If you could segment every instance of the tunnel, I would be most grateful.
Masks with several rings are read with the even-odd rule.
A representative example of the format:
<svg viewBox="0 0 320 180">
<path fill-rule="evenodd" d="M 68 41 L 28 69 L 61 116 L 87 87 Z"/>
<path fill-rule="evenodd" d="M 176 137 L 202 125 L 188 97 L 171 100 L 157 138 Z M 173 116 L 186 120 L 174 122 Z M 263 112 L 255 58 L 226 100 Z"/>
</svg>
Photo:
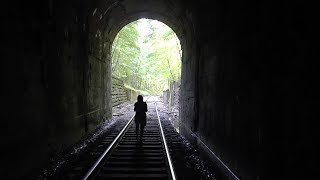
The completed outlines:
<svg viewBox="0 0 320 180">
<path fill-rule="evenodd" d="M 316 173 L 315 166 L 317 129 L 314 109 L 315 105 L 316 67 L 313 63 L 309 63 L 315 50 L 310 43 L 314 32 L 306 28 L 313 25 L 307 25 L 306 5 L 301 1 L 253 1 L 163 0 L 69 0 L 60 1 L 45 0 L 41 1 L 11 1 L 1 5 L 3 15 L 2 28 L 4 37 L 1 70 L 3 96 L 2 123 L 4 136 L 2 146 L 4 153 L 5 175 L 12 179 L 25 177 L 47 164 L 54 154 L 68 148 L 86 134 L 92 132 L 97 125 L 110 119 L 112 113 L 111 106 L 111 65 L 110 52 L 112 43 L 119 30 L 129 23 L 142 18 L 154 19 L 164 23 L 174 30 L 180 40 L 182 52 L 180 103 L 181 124 L 180 133 L 188 139 L 195 142 L 227 174 L 232 174 L 241 179 L 307 179 Z"/>
</svg>

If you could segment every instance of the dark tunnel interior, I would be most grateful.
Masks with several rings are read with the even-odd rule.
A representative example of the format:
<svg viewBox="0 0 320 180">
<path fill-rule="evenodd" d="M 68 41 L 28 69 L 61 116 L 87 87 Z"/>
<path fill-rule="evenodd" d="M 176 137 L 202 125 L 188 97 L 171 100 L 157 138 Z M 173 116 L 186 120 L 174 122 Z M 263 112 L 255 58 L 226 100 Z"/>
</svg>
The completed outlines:
<svg viewBox="0 0 320 180">
<path fill-rule="evenodd" d="M 315 89 L 317 83 L 314 42 L 316 21 L 312 21 L 312 6 L 304 1 L 280 1 L 260 0 L 256 1 L 162 0 L 36 0 L 32 1 L 12 1 L 1 4 L 3 42 L 1 67 L 2 91 L 2 125 L 4 136 L 2 146 L 4 153 L 5 175 L 11 179 L 22 178 L 47 164 L 52 156 L 78 141 L 81 137 L 93 131 L 96 126 L 111 117 L 111 66 L 110 51 L 113 40 L 122 27 L 131 22 L 143 18 L 159 20 L 172 28 L 180 39 L 182 49 L 180 110 L 181 120 L 180 133 L 192 141 L 205 144 L 206 148 L 215 153 L 225 165 L 241 179 L 267 180 L 274 179 L 308 179 L 316 175 L 316 154 L 317 132 L 315 108 L 317 93 Z"/>
</svg>

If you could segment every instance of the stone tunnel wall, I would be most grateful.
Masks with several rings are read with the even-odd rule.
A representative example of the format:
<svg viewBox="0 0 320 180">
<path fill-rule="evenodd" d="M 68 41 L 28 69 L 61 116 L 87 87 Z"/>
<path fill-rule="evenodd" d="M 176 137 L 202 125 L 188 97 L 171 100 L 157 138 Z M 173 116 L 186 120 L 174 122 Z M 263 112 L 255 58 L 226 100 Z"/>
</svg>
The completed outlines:
<svg viewBox="0 0 320 180">
<path fill-rule="evenodd" d="M 170 111 L 175 111 L 179 112 L 179 109 L 180 85 L 182 83 L 178 82 L 173 82 L 171 83 L 170 84 L 170 88 L 167 90 L 165 92 L 164 90 L 162 95 L 164 103 L 167 104 L 169 112 Z"/>
<path fill-rule="evenodd" d="M 128 101 L 127 91 L 124 85 L 124 82 L 121 80 L 115 77 L 112 77 L 112 107 L 116 106 L 127 101 Z"/>
<path fill-rule="evenodd" d="M 179 1 L 168 1 L 164 0 L 154 1 L 137 0 L 133 1 L 116 1 L 112 0 L 102 1 L 75 0 L 55 1 L 44 1 L 37 0 L 30 2 L 11 1 L 3 4 L 3 27 L 6 37 L 3 41 L 5 45 L 3 57 L 4 61 L 1 65 L 1 77 L 4 77 L 3 84 L 4 98 L 2 103 L 7 105 L 2 109 L 5 113 L 3 117 L 5 132 L 8 135 L 4 143 L 6 147 L 12 147 L 6 152 L 8 158 L 3 161 L 6 166 L 6 176 L 10 179 L 16 179 L 31 175 L 50 163 L 50 159 L 62 151 L 67 149 L 84 135 L 91 132 L 98 124 L 111 117 L 112 98 L 111 93 L 111 68 L 110 49 L 112 41 L 120 29 L 129 22 L 145 17 L 156 19 L 166 23 L 181 37 L 186 36 L 181 42 L 185 44 L 193 42 L 190 21 L 191 13 L 185 10 L 185 5 Z M 184 77 L 184 89 L 187 93 L 183 101 L 193 110 L 195 79 L 193 78 L 195 57 L 193 51 L 188 51 L 189 47 L 184 46 L 186 54 L 183 59 L 184 67 L 188 71 L 188 75 Z M 193 111 L 189 111 L 188 118 L 195 117 Z M 136 95 L 131 94 L 130 100 L 136 100 Z"/>
<path fill-rule="evenodd" d="M 241 179 L 300 179 L 308 179 L 311 175 L 302 172 L 316 172 L 314 165 L 315 148 L 314 139 L 316 135 L 314 116 L 309 113 L 314 102 L 311 97 L 314 92 L 309 86 L 313 87 L 313 70 L 309 71 L 310 66 L 305 64 L 306 61 L 310 62 L 307 53 L 306 32 L 304 24 L 303 4 L 298 2 L 282 3 L 274 3 L 267 1 L 246 2 L 242 1 L 212 1 L 212 5 L 208 5 L 208 1 L 198 1 L 191 9 L 196 34 L 195 47 L 197 54 L 184 54 L 189 57 L 195 56 L 197 61 L 184 62 L 182 66 L 182 85 L 180 111 L 183 129 L 182 133 L 191 140 L 197 141 L 199 146 L 209 153 L 214 152 L 218 158 L 213 156 L 216 162 L 223 161 L 226 166 Z M 188 85 L 195 87 L 194 97 L 187 89 Z M 187 100 L 189 98 L 195 98 L 195 104 L 192 108 Z M 191 115 L 190 111 L 195 112 L 195 118 Z M 197 80 L 188 82 L 194 78 Z"/>
<path fill-rule="evenodd" d="M 137 97 L 139 94 L 139 92 L 135 90 L 131 89 L 125 87 L 124 84 L 123 80 L 120 79 L 115 77 L 112 77 L 112 107 L 116 106 L 122 103 L 129 101 L 134 102 L 132 101 L 136 101 Z"/>
<path fill-rule="evenodd" d="M 176 82 L 174 82 L 170 83 L 170 88 L 167 90 L 165 92 L 164 90 L 162 95 L 163 101 L 167 107 L 170 113 L 171 117 L 170 116 L 173 125 L 179 132 L 180 128 L 180 117 L 179 112 L 180 102 L 179 104 L 180 98 L 180 86 L 181 82 L 179 81 Z"/>
<path fill-rule="evenodd" d="M 1 64 L 1 75 L 5 80 L 3 104 L 7 104 L 7 108 L 3 109 L 6 113 L 3 117 L 6 137 L 5 146 L 11 148 L 6 152 L 7 158 L 3 159 L 3 163 L 6 164 L 5 179 L 25 179 L 21 177 L 33 175 L 50 162 L 50 158 L 67 149 L 84 135 L 91 132 L 98 124 L 111 117 L 111 64 L 104 48 L 108 48 L 108 42 L 103 34 L 98 32 L 93 23 L 100 18 L 88 14 L 92 4 L 85 1 L 73 1 L 40 1 L 9 3 L 4 3 L 4 30 L 10 38 L 5 38 L 6 47 L 3 64 Z"/>
<path fill-rule="evenodd" d="M 126 89 L 127 96 L 128 100 L 132 102 L 137 101 L 137 96 L 140 94 L 138 92 L 132 89 Z"/>
</svg>

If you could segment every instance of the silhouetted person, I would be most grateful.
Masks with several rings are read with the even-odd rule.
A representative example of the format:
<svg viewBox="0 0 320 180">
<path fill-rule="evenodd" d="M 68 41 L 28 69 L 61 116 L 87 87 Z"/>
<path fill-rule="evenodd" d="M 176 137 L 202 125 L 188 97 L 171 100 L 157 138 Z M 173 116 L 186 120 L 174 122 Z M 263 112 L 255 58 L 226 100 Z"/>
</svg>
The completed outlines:
<svg viewBox="0 0 320 180">
<path fill-rule="evenodd" d="M 146 124 L 146 118 L 147 106 L 146 102 L 143 102 L 143 98 L 140 94 L 139 96 L 138 94 L 137 101 L 134 105 L 134 111 L 136 111 L 135 117 L 136 129 L 136 136 L 138 139 L 139 129 L 140 131 L 140 138 L 142 141 L 143 131 Z"/>
</svg>

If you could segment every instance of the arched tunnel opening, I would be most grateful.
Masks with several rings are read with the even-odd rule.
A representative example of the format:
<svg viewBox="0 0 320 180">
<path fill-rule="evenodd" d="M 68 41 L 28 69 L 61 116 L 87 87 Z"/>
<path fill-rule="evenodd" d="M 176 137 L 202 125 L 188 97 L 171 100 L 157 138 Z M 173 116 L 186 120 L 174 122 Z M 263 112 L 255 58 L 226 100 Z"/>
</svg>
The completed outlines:
<svg viewBox="0 0 320 180">
<path fill-rule="evenodd" d="M 1 64 L 3 99 L 2 117 L 4 133 L 5 175 L 10 179 L 23 178 L 51 163 L 50 159 L 67 150 L 84 137 L 92 133 L 99 125 L 109 122 L 112 117 L 112 45 L 118 33 L 125 25 L 142 18 L 155 19 L 169 26 L 176 34 L 180 41 L 183 54 L 181 61 L 181 78 L 179 108 L 180 121 L 179 132 L 215 163 L 230 179 L 307 179 L 316 173 L 316 142 L 317 132 L 315 106 L 316 67 L 311 61 L 316 51 L 311 42 L 315 33 L 312 27 L 315 23 L 306 23 L 314 17 L 305 15 L 308 9 L 303 2 L 241 1 L 227 1 L 189 0 L 185 1 L 175 0 L 94 0 L 70 0 L 58 1 L 47 0 L 28 2 L 8 2 L 3 5 L 3 29 L 5 33 L 3 60 Z"/>
<path fill-rule="evenodd" d="M 159 96 L 166 105 L 168 110 L 173 115 L 169 118 L 173 121 L 175 127 L 179 132 L 179 101 L 181 78 L 181 61 L 182 53 L 180 41 L 174 31 L 162 22 L 155 20 L 143 18 L 129 23 L 122 28 L 117 34 L 112 44 L 111 53 L 112 65 L 111 69 L 112 73 L 112 107 L 115 109 L 119 109 L 129 102 L 135 102 L 138 95 L 149 96 Z"/>
</svg>

